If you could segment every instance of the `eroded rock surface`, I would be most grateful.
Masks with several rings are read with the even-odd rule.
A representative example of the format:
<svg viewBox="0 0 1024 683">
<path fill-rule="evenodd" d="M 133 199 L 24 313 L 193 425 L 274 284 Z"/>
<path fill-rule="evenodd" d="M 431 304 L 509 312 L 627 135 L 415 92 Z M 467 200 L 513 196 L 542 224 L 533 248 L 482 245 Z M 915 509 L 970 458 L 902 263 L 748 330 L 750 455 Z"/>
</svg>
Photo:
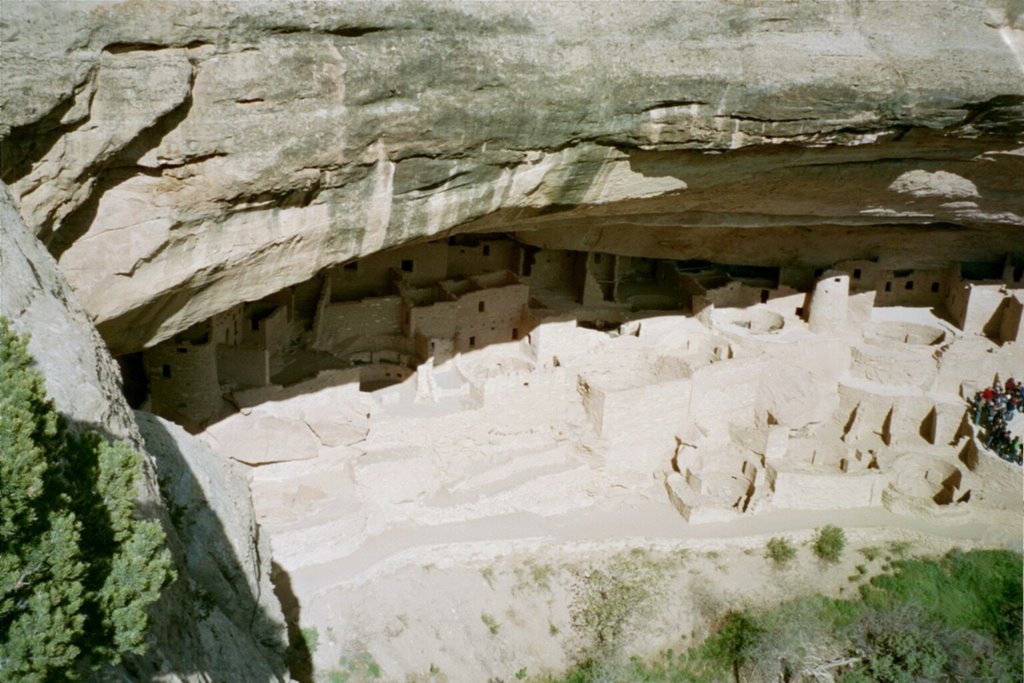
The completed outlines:
<svg viewBox="0 0 1024 683">
<path fill-rule="evenodd" d="M 104 680 L 214 681 L 235 679 L 235 672 L 246 672 L 245 680 L 282 680 L 285 676 L 282 647 L 271 625 L 281 622 L 280 608 L 268 587 L 269 554 L 257 552 L 261 546 L 245 479 L 231 473 L 226 463 L 213 458 L 179 429 L 146 415 L 142 420 L 142 433 L 121 391 L 117 367 L 52 257 L 20 220 L 6 187 L 0 184 L 0 313 L 10 319 L 16 332 L 32 334 L 29 348 L 59 410 L 77 427 L 96 430 L 109 437 L 126 439 L 148 454 L 137 499 L 141 514 L 161 519 L 177 566 L 178 578 L 151 610 L 153 646 L 145 656 L 127 658 L 118 671 L 103 672 Z M 179 513 L 167 510 L 156 475 L 170 480 L 171 501 L 184 509 Z"/>
<path fill-rule="evenodd" d="M 122 353 L 150 345 L 239 302 L 257 299 L 348 259 L 451 230 L 543 231 L 578 248 L 663 257 L 807 261 L 815 244 L 858 246 L 857 258 L 912 240 L 946 259 L 964 247 L 1004 253 L 1024 224 L 1021 193 L 1024 21 L 1014 2 L 855 2 L 822 7 L 797 3 L 691 4 L 533 3 L 338 3 L 224 5 L 208 3 L 80 3 L 11 5 L 4 9 L 3 180 L 12 185 L 20 212 L 56 255 L 111 348 Z M 767 238 L 746 241 L 750 227 Z"/>
</svg>

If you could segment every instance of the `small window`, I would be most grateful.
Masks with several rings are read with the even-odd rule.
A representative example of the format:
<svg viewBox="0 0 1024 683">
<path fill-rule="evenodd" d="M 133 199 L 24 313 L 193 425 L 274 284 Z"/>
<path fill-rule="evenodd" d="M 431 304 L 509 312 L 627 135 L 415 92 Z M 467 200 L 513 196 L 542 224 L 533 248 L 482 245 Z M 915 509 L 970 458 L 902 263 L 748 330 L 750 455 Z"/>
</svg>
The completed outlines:
<svg viewBox="0 0 1024 683">
<path fill-rule="evenodd" d="M 768 289 L 762 289 L 760 293 L 760 302 L 763 304 L 769 302 L 770 292 Z"/>
<path fill-rule="evenodd" d="M 180 354 L 184 354 L 188 352 L 187 348 L 185 347 L 176 347 L 176 352 Z"/>
<path fill-rule="evenodd" d="M 913 290 L 914 288 L 914 282 L 912 281 L 907 281 L 905 284 L 905 289 L 908 290 Z"/>
<path fill-rule="evenodd" d="M 414 271 L 414 261 L 411 259 L 403 259 L 401 262 L 401 270 L 404 272 L 410 272 L 410 273 Z"/>
<path fill-rule="evenodd" d="M 839 283 L 841 282 L 841 278 L 837 278 L 839 277 L 833 279 L 835 283 Z"/>
<path fill-rule="evenodd" d="M 890 281 L 885 283 L 885 292 L 891 292 L 892 290 L 892 282 Z"/>
<path fill-rule="evenodd" d="M 931 292 L 934 293 L 938 293 L 940 290 L 940 283 L 938 282 L 933 282 L 931 285 Z"/>
<path fill-rule="evenodd" d="M 485 311 L 485 303 L 484 301 L 480 301 L 479 303 L 478 301 L 478 312 L 482 312 L 481 313 Z"/>
<path fill-rule="evenodd" d="M 476 341 L 476 337 L 474 336 L 470 336 L 469 339 L 469 347 L 475 347 Z"/>
<path fill-rule="evenodd" d="M 862 273 L 861 269 L 854 269 L 853 271 L 853 275 L 854 279 L 861 279 Z"/>
<path fill-rule="evenodd" d="M 171 365 L 164 364 L 161 368 L 161 373 L 163 378 L 171 378 Z"/>
<path fill-rule="evenodd" d="M 254 331 L 258 331 L 259 329 L 259 322 L 257 319 L 253 318 L 252 320 L 251 318 L 251 330 Z"/>
<path fill-rule="evenodd" d="M 490 246 L 488 245 L 484 245 L 482 249 L 482 252 L 483 256 L 489 256 L 490 254 Z"/>
<path fill-rule="evenodd" d="M 798 317 L 802 317 L 804 313 L 804 308 L 802 307 L 797 307 L 795 310 L 795 315 Z"/>
<path fill-rule="evenodd" d="M 602 255 L 599 253 L 595 253 L 594 256 L 594 263 L 599 264 L 602 262 Z"/>
<path fill-rule="evenodd" d="M 352 261 L 354 262 L 344 264 L 343 270 L 347 272 L 358 272 L 358 261 Z"/>
<path fill-rule="evenodd" d="M 519 339 L 519 335 L 518 328 L 513 328 L 512 331 L 512 340 L 517 340 Z"/>
</svg>

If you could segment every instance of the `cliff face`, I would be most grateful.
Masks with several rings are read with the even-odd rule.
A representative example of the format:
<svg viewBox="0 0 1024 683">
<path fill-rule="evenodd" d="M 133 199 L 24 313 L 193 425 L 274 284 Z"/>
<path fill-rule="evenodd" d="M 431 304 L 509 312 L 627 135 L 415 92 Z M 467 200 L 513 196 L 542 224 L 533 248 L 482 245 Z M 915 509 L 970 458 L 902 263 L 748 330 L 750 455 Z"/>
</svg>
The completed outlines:
<svg viewBox="0 0 1024 683">
<path fill-rule="evenodd" d="M 75 428 L 93 429 L 107 436 L 127 440 L 147 454 L 138 499 L 139 513 L 162 521 L 176 564 L 179 578 L 152 608 L 152 646 L 145 656 L 128 658 L 119 670 L 106 673 L 104 680 L 141 680 L 196 681 L 229 680 L 241 675 L 244 680 L 276 680 L 286 678 L 283 656 L 283 617 L 269 582 L 270 561 L 268 540 L 260 540 L 246 480 L 178 427 L 142 413 L 137 422 L 121 393 L 119 370 L 52 257 L 19 219 L 6 187 L 0 184 L 0 313 L 10 319 L 16 332 L 32 334 L 29 348 L 45 378 L 49 395 Z"/>
<path fill-rule="evenodd" d="M 821 5 L 800 3 L 581 3 L 259 3 L 235 4 L 126 2 L 19 4 L 4 7 L 3 162 L 2 174 L 25 221 L 49 245 L 110 346 L 119 353 L 150 345 L 238 301 L 257 299 L 346 259 L 452 230 L 535 231 L 538 244 L 568 243 L 624 253 L 808 261 L 798 245 L 844 245 L 844 255 L 869 255 L 918 240 L 937 258 L 971 249 L 985 259 L 1015 243 L 1024 224 L 1019 178 L 1023 176 L 1024 22 L 1018 2 L 861 2 L 851 0 Z"/>
</svg>

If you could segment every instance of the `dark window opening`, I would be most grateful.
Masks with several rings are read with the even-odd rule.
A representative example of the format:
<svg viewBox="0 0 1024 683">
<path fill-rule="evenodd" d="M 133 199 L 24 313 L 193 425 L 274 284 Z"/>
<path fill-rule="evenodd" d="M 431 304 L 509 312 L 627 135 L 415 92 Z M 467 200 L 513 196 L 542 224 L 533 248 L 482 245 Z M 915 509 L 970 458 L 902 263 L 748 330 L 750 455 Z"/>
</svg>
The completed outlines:
<svg viewBox="0 0 1024 683">
<path fill-rule="evenodd" d="M 804 308 L 802 307 L 797 307 L 795 310 L 795 315 L 798 317 L 802 317 L 804 313 Z"/>
<path fill-rule="evenodd" d="M 258 331 L 259 329 L 259 320 L 255 319 L 251 319 L 251 330 L 254 331 Z"/>
<path fill-rule="evenodd" d="M 594 263 L 598 264 L 601 263 L 602 259 L 602 255 L 599 253 L 595 253 L 594 256 Z"/>
<path fill-rule="evenodd" d="M 934 293 L 938 293 L 940 290 L 940 283 L 938 282 L 933 282 L 931 285 L 931 292 Z"/>
<path fill-rule="evenodd" d="M 405 272 L 413 272 L 414 268 L 414 264 L 413 260 L 409 259 L 403 259 L 401 262 L 401 270 Z"/>
<path fill-rule="evenodd" d="M 183 347 L 177 347 L 176 349 L 177 353 L 182 354 L 183 354 L 188 352 L 187 348 Z"/>
<path fill-rule="evenodd" d="M 469 339 L 469 344 L 470 348 L 475 347 L 476 341 L 476 337 L 474 336 L 470 336 Z"/>
<path fill-rule="evenodd" d="M 512 331 L 512 340 L 517 340 L 519 339 L 519 335 L 518 328 L 513 328 Z"/>
<path fill-rule="evenodd" d="M 358 261 L 354 261 L 350 263 L 346 263 L 343 267 L 343 270 L 349 272 L 358 272 Z"/>
<path fill-rule="evenodd" d="M 163 378 L 171 378 L 171 365 L 164 364 L 161 368 L 161 373 Z"/>
<path fill-rule="evenodd" d="M 834 282 L 836 283 L 840 283 L 841 281 L 841 279 L 837 277 L 838 278 L 834 278 Z"/>
<path fill-rule="evenodd" d="M 768 289 L 762 289 L 760 295 L 760 302 L 763 304 L 769 302 L 770 292 Z"/>
<path fill-rule="evenodd" d="M 484 312 L 485 310 L 485 303 L 484 301 L 480 301 L 479 303 L 478 301 L 478 312 Z"/>
<path fill-rule="evenodd" d="M 905 284 L 905 289 L 908 290 L 913 290 L 914 288 L 914 282 L 912 281 L 907 281 Z"/>
<path fill-rule="evenodd" d="M 862 273 L 861 269 L 854 269 L 853 271 L 853 275 L 854 279 L 861 279 Z"/>
<path fill-rule="evenodd" d="M 885 291 L 887 292 L 891 292 L 892 288 L 892 282 L 890 281 L 885 283 Z"/>
<path fill-rule="evenodd" d="M 483 256 L 489 256 L 490 254 L 490 246 L 488 245 L 484 245 L 482 249 L 482 252 Z"/>
<path fill-rule="evenodd" d="M 540 250 L 536 247 L 526 247 L 524 252 L 522 264 L 522 275 L 525 277 L 529 277 L 532 272 L 532 268 L 535 262 L 537 252 Z"/>
</svg>

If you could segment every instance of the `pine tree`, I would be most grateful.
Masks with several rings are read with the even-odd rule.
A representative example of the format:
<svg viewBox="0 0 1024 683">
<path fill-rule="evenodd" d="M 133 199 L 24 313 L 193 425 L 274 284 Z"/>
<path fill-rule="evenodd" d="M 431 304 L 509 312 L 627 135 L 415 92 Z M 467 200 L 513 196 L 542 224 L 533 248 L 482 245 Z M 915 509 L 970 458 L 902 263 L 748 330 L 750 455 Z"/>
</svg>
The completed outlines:
<svg viewBox="0 0 1024 683">
<path fill-rule="evenodd" d="M 143 457 L 123 442 L 109 443 L 93 432 L 73 433 L 46 394 L 43 378 L 33 369 L 26 338 L 18 338 L 0 316 L 0 679 L 35 681 L 74 678 L 103 663 L 117 663 L 124 654 L 144 652 L 149 619 L 146 610 L 175 577 L 160 523 L 134 519 L 136 485 Z"/>
</svg>

